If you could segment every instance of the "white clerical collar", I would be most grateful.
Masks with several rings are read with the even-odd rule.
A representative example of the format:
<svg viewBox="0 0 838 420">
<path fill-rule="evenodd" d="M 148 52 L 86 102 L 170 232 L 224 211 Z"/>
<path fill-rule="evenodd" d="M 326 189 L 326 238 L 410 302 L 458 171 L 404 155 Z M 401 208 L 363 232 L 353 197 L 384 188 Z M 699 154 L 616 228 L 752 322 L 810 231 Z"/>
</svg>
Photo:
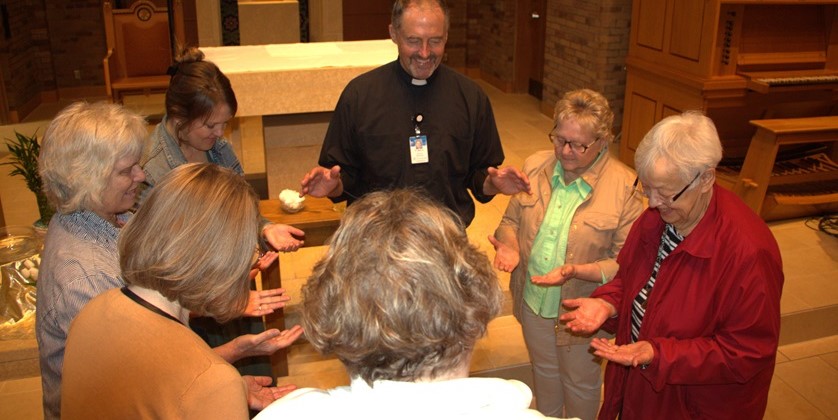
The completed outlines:
<svg viewBox="0 0 838 420">
<path fill-rule="evenodd" d="M 427 84 L 428 83 L 426 79 L 417 79 L 413 78 L 411 81 L 411 84 L 414 85 L 419 86 L 423 86 Z"/>
</svg>

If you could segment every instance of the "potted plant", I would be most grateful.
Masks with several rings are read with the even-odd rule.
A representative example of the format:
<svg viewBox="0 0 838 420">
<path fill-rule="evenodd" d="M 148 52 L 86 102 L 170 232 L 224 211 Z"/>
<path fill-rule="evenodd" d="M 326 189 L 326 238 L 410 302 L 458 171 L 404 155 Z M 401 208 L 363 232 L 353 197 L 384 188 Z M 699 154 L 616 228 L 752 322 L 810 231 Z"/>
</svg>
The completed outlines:
<svg viewBox="0 0 838 420">
<path fill-rule="evenodd" d="M 48 201 L 42 189 L 42 181 L 38 169 L 38 160 L 40 149 L 36 134 L 29 137 L 20 133 L 15 131 L 16 140 L 11 140 L 6 137 L 6 144 L 11 154 L 10 162 L 1 163 L 4 165 L 10 165 L 14 168 L 9 175 L 19 175 L 25 178 L 27 186 L 36 196 L 40 216 L 39 220 L 35 222 L 36 227 L 47 227 L 55 211 Z"/>
</svg>

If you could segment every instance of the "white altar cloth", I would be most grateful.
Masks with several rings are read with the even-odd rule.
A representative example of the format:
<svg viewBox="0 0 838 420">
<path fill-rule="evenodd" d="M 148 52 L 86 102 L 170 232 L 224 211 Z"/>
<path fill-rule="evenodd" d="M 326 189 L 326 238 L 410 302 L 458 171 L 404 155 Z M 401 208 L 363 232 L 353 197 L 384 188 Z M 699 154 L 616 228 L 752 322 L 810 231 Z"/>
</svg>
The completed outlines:
<svg viewBox="0 0 838 420">
<path fill-rule="evenodd" d="M 396 46 L 389 38 L 384 40 L 330 42 L 280 44 L 249 46 L 210 47 L 202 48 L 207 60 L 215 63 L 229 78 L 238 101 L 237 117 L 243 117 L 332 111 L 341 93 L 349 81 L 360 74 L 396 59 L 398 54 Z"/>
</svg>

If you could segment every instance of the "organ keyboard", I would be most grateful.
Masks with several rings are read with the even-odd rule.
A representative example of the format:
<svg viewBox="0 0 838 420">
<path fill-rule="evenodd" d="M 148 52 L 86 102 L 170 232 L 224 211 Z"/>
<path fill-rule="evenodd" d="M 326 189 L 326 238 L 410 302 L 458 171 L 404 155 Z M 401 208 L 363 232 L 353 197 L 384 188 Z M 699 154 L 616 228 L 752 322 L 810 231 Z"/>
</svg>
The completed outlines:
<svg viewBox="0 0 838 420">
<path fill-rule="evenodd" d="M 814 71 L 796 71 L 778 72 L 754 73 L 744 72 L 739 74 L 746 79 L 747 89 L 760 93 L 767 94 L 774 90 L 786 89 L 791 90 L 820 90 L 838 87 L 838 72 L 829 72 L 821 70 Z"/>
<path fill-rule="evenodd" d="M 815 84 L 838 83 L 838 75 L 832 75 L 828 76 L 814 76 L 792 77 L 763 78 L 755 79 L 757 82 L 764 83 L 770 86 L 795 85 Z"/>
</svg>

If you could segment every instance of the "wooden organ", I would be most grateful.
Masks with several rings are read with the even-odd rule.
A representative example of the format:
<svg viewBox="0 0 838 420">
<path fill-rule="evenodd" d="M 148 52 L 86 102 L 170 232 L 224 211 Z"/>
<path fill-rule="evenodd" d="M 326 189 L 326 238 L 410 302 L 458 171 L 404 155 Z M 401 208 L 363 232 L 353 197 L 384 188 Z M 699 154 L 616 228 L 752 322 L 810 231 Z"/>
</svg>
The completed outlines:
<svg viewBox="0 0 838 420">
<path fill-rule="evenodd" d="M 626 61 L 627 78 L 620 158 L 633 167 L 634 151 L 647 131 L 663 117 L 693 109 L 703 110 L 716 124 L 724 149 L 724 158 L 717 176 L 719 184 L 734 191 L 767 220 L 785 218 L 838 210 L 838 112 L 838 1 L 714 0 L 634 0 L 629 52 Z"/>
</svg>

